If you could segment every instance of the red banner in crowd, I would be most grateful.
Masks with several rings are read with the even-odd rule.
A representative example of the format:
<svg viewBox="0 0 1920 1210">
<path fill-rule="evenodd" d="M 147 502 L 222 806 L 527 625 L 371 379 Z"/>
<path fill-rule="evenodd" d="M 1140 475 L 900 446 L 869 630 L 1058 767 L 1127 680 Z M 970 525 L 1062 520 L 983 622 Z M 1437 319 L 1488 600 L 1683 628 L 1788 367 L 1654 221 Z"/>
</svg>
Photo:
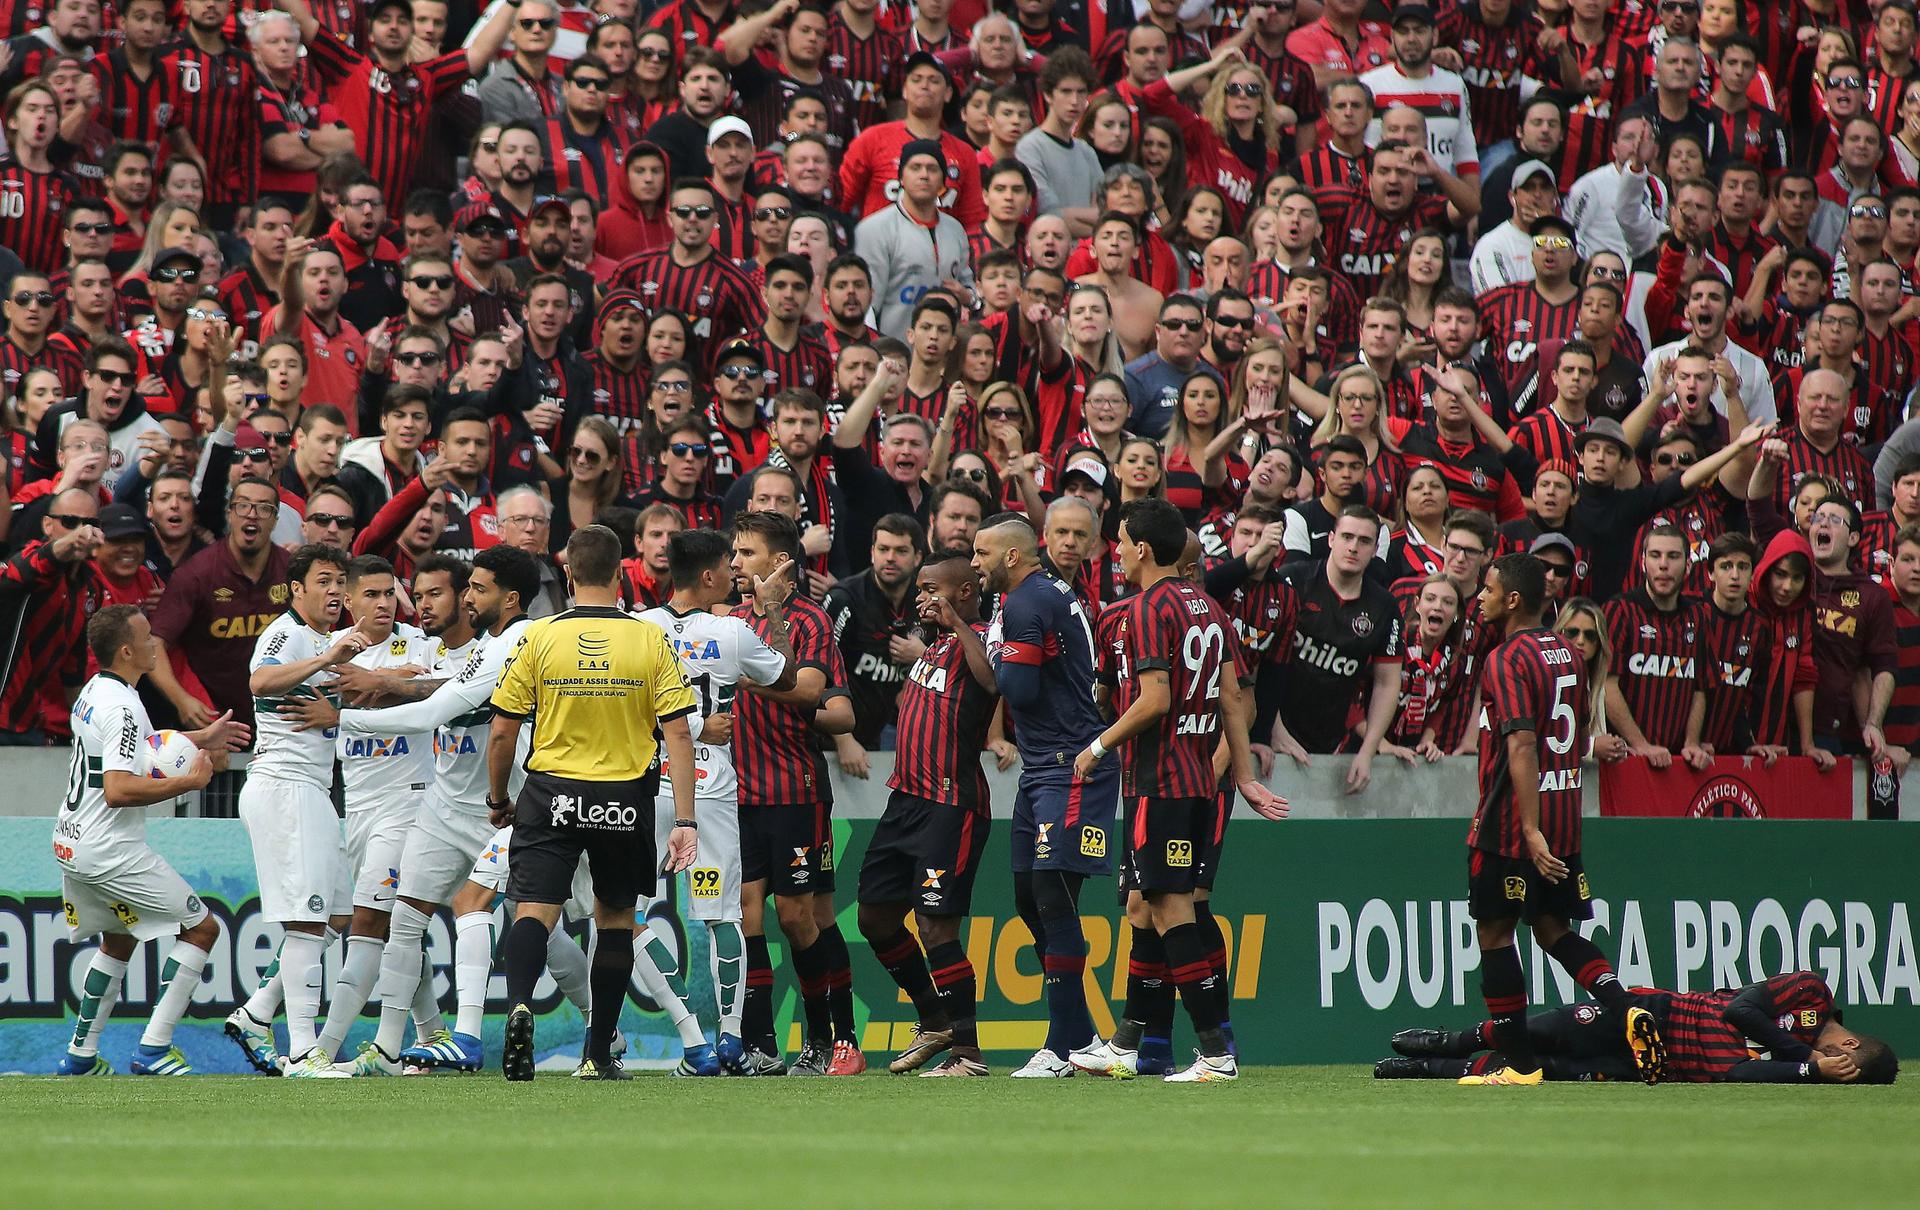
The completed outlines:
<svg viewBox="0 0 1920 1210">
<path fill-rule="evenodd" d="M 1676 758 L 1670 767 L 1659 771 L 1640 758 L 1600 766 L 1601 814 L 1607 816 L 1690 818 L 1841 820 L 1853 818 L 1851 761 L 1840 759 L 1832 770 L 1821 773 L 1808 758 L 1780 758 L 1771 769 L 1755 757 L 1718 757 L 1705 772 L 1697 772 Z"/>
</svg>

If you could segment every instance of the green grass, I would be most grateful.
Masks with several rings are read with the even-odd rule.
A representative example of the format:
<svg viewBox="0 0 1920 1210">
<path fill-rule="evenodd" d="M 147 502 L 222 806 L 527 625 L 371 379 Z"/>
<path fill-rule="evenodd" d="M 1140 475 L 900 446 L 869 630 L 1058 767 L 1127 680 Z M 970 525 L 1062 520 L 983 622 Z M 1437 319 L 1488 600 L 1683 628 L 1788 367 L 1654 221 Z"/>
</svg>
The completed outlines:
<svg viewBox="0 0 1920 1210">
<path fill-rule="evenodd" d="M 169 1081 L 0 1079 L 0 1204 L 12 1210 L 43 1206 L 352 1207 L 546 1210 L 605 1204 L 685 1210 L 804 1210 L 809 1207 L 1192 1206 L 1438 1207 L 1623 1206 L 1638 1198 L 1674 1206 L 1911 1206 L 1920 1182 L 1920 1149 L 1910 1144 L 1920 1088 L 1551 1086 L 1532 1090 L 1465 1089 L 1438 1083 L 1376 1083 L 1362 1067 L 1253 1068 L 1236 1085 L 1177 1088 L 1150 1082 L 922 1081 L 876 1074 L 849 1080 L 692 1081 L 643 1076 L 625 1085 L 585 1085 L 545 1074 L 529 1088 L 486 1076 L 320 1083 L 219 1076 Z"/>
</svg>

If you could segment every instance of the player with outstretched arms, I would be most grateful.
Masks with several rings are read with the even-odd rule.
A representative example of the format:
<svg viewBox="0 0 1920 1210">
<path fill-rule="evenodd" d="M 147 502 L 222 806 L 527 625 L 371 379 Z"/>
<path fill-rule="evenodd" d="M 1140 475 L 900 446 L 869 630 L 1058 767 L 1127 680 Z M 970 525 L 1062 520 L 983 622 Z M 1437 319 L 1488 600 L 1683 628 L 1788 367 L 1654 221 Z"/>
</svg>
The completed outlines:
<svg viewBox="0 0 1920 1210">
<path fill-rule="evenodd" d="M 1043 572 L 1035 529 L 1021 516 L 1004 512 L 988 519 L 975 536 L 973 565 L 986 592 L 1003 598 L 988 638 L 997 684 L 1012 719 L 1022 764 L 1012 823 L 1011 852 L 1017 910 L 1031 931 L 1044 974 L 1049 1020 L 1046 1041 L 1014 1078 L 1065 1078 L 1074 1074 L 1068 1056 L 1096 1037 L 1082 981 L 1088 952 L 1077 901 L 1085 878 L 1108 873 L 1108 847 L 1119 794 L 1118 761 L 1102 759 L 1079 771 L 1073 761 L 1099 734 L 1102 724 L 1094 699 L 1093 636 L 1085 610 L 1074 590 Z"/>
<path fill-rule="evenodd" d="M 63 906 L 72 942 L 99 935 L 100 946 L 87 967 L 73 1039 L 55 1069 L 59 1075 L 112 1075 L 113 1068 L 99 1054 L 100 1039 L 119 992 L 130 959 L 141 941 L 178 934 L 163 966 L 153 1013 L 128 1068 L 133 1075 L 187 1075 L 192 1069 L 171 1041 L 219 935 L 219 925 L 183 878 L 146 843 L 145 808 L 206 786 L 215 768 L 208 754 L 243 749 L 251 732 L 227 713 L 186 737 L 202 749 L 184 776 L 167 779 L 143 777 L 139 764 L 153 731 L 137 689 L 158 658 L 157 645 L 145 615 L 134 605 L 108 605 L 89 619 L 86 641 L 101 670 L 81 689 L 72 708 L 72 761 L 67 793 L 53 832 L 53 855 L 61 870 Z"/>
<path fill-rule="evenodd" d="M 1526 921 L 1541 949 L 1568 971 L 1624 1031 L 1642 1078 L 1651 1084 L 1660 1078 L 1665 1050 L 1652 1015 L 1637 1007 L 1600 950 L 1573 926 L 1592 916 L 1591 889 L 1581 859 L 1581 762 L 1586 754 L 1589 695 L 1584 659 L 1563 637 L 1541 625 L 1546 586 L 1544 562 L 1531 554 L 1517 553 L 1498 558 L 1489 569 L 1477 601 L 1484 620 L 1504 636 L 1483 667 L 1479 757 L 1479 802 L 1469 832 L 1469 910 L 1477 924 L 1484 998 L 1489 1011 L 1490 1032 L 1507 1063 L 1503 1068 L 1462 1078 L 1461 1084 L 1533 1087 L 1544 1078 L 1526 1027 L 1527 991 L 1515 941 L 1516 924 Z"/>
<path fill-rule="evenodd" d="M 740 827 L 737 782 L 731 750 L 733 704 L 741 680 L 780 691 L 791 691 L 797 677 L 785 614 L 796 568 L 789 559 L 754 585 L 752 612 L 765 624 L 759 633 L 741 617 L 711 612 L 732 594 L 731 543 L 723 532 L 689 529 L 673 535 L 668 548 L 673 593 L 666 604 L 635 615 L 662 628 L 700 705 L 689 719 L 696 763 L 694 816 L 700 839 L 699 860 L 688 873 L 691 897 L 687 915 L 704 923 L 709 933 L 711 971 L 720 1024 L 717 1046 L 709 1048 L 692 1013 L 675 1021 L 687 1050 L 682 1074 L 742 1073 L 745 1060 L 742 1024 L 745 954 L 742 928 Z M 656 844 L 663 853 L 672 820 L 670 792 L 661 796 L 656 812 Z M 672 951 L 649 930 L 643 946 L 658 968 L 671 970 Z M 684 1004 L 684 983 L 673 990 Z"/>
</svg>

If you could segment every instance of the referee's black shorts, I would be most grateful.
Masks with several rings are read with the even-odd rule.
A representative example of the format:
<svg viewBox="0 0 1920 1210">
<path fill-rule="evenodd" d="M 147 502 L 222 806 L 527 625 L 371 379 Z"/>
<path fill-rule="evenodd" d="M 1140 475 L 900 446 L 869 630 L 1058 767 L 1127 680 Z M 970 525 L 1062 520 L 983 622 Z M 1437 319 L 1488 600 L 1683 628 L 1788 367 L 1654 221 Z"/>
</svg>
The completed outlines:
<svg viewBox="0 0 1920 1210">
<path fill-rule="evenodd" d="M 516 803 L 506 896 L 519 903 L 562 904 L 570 898 L 574 874 L 581 854 L 587 855 L 595 900 L 615 910 L 631 908 L 656 886 L 658 858 L 653 819 L 658 788 L 658 774 L 626 782 L 587 782 L 531 771 Z"/>
</svg>

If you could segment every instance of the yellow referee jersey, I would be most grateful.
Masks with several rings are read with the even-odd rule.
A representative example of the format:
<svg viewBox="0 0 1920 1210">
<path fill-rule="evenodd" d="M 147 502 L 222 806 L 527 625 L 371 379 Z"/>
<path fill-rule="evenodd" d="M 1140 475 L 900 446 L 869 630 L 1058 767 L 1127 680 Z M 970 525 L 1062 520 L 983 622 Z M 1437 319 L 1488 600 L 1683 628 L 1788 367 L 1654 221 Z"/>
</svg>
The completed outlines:
<svg viewBox="0 0 1920 1210">
<path fill-rule="evenodd" d="M 697 703 L 662 628 L 611 607 L 581 607 L 529 623 L 505 664 L 491 702 L 496 711 L 514 717 L 535 719 L 528 770 L 582 781 L 601 782 L 631 781 L 644 777 L 656 762 L 656 727 L 665 721 L 692 713 Z"/>
</svg>

